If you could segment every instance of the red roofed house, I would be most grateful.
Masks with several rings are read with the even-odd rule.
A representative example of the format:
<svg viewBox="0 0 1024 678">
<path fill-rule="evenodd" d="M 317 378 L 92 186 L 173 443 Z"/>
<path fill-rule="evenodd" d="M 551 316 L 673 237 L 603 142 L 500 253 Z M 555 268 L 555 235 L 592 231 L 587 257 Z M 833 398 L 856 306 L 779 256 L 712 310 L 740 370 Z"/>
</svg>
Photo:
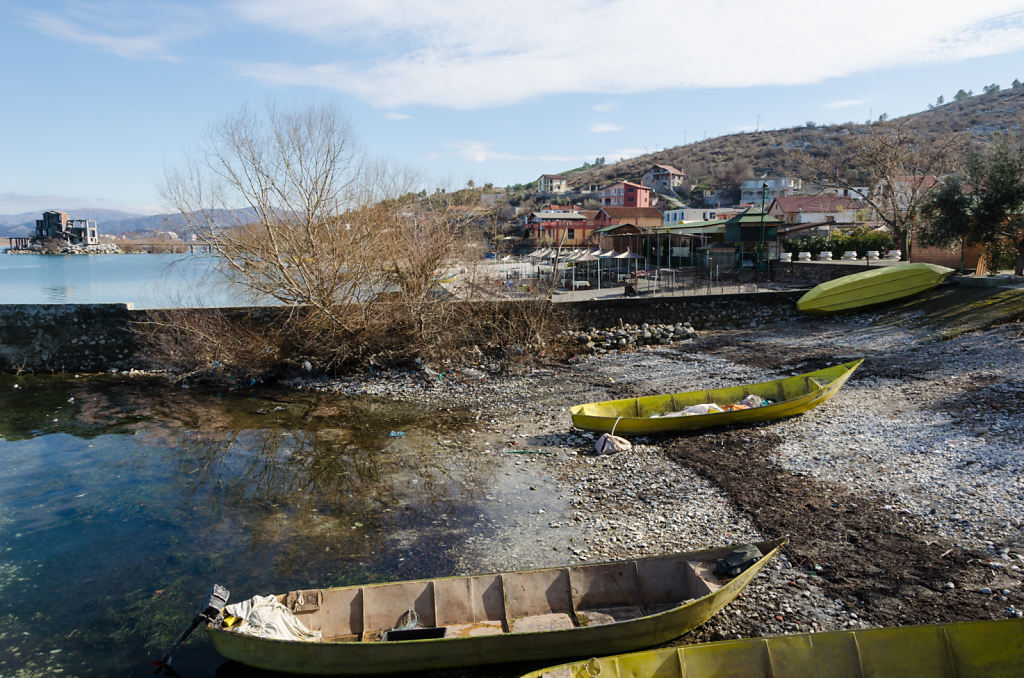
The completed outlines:
<svg viewBox="0 0 1024 678">
<path fill-rule="evenodd" d="M 599 207 L 624 207 L 647 208 L 651 207 L 650 196 L 650 188 L 631 182 L 621 181 L 607 186 L 598 193 Z"/>
<path fill-rule="evenodd" d="M 858 221 L 857 212 L 867 207 L 862 201 L 842 196 L 825 194 L 812 196 L 800 195 L 776 197 L 767 210 L 767 214 L 788 224 L 804 224 L 830 222 L 839 223 L 853 223 Z"/>
</svg>

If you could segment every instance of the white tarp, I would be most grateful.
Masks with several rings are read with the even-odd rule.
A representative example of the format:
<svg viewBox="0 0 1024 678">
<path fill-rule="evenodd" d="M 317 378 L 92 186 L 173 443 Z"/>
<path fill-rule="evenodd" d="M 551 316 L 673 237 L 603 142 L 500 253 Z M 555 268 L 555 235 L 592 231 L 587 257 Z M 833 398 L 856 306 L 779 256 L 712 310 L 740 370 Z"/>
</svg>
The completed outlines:
<svg viewBox="0 0 1024 678">
<path fill-rule="evenodd" d="M 321 631 L 311 631 L 285 606 L 279 602 L 275 596 L 257 596 L 249 600 L 226 606 L 225 613 L 243 620 L 238 628 L 238 632 L 262 638 L 309 641 L 322 639 Z"/>
</svg>

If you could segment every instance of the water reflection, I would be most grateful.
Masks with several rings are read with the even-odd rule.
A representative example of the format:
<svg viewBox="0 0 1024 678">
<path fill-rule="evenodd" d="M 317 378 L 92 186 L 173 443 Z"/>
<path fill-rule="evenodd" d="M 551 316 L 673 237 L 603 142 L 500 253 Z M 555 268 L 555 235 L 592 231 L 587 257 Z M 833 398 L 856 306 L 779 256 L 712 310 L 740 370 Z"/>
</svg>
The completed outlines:
<svg viewBox="0 0 1024 678">
<path fill-rule="evenodd" d="M 216 580 L 235 592 L 234 598 L 301 587 L 450 574 L 455 569 L 466 534 L 490 527 L 481 523 L 481 488 L 493 487 L 495 470 L 477 454 L 438 443 L 466 425 L 465 413 L 434 412 L 372 400 L 293 395 L 230 396 L 173 389 L 159 381 L 117 378 L 1 377 L 0 385 L 0 535 L 0 674 L 45 675 L 61 668 L 70 673 L 148 673 L 148 659 L 165 649 L 192 615 L 200 595 Z M 219 662 L 201 637 L 182 652 L 193 661 L 191 675 L 210 675 Z M 405 438 L 388 438 L 391 429 L 405 430 Z"/>
</svg>

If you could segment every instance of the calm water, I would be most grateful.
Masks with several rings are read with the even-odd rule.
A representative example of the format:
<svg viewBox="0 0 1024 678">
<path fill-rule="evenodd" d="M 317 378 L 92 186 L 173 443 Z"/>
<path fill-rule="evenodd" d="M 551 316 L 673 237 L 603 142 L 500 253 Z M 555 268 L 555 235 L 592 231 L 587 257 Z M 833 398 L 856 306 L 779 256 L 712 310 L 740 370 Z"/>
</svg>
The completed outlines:
<svg viewBox="0 0 1024 678">
<path fill-rule="evenodd" d="M 137 308 L 157 308 L 237 305 L 247 303 L 239 294 L 233 293 L 218 282 L 213 257 L 200 255 L 165 254 L 113 255 L 18 255 L 0 254 L 0 304 L 131 303 Z"/>
<path fill-rule="evenodd" d="M 459 442 L 468 414 L 424 411 L 373 400 L 290 394 L 256 395 L 203 393 L 172 388 L 161 382 L 108 376 L 85 378 L 0 375 L 0 640 L 0 675 L 150 675 L 151 664 L 186 626 L 214 582 L 230 588 L 234 603 L 252 595 L 309 587 L 451 574 L 458 567 L 465 568 L 473 539 L 505 530 L 502 516 L 487 507 L 515 505 L 536 514 L 529 502 L 542 493 L 501 488 L 515 462 L 502 455 L 484 455 Z M 183 676 L 250 675 L 247 669 L 218 658 L 202 633 L 197 633 L 175 658 L 175 668 Z M 388 437 L 389 430 L 405 430 L 406 437 Z"/>
</svg>

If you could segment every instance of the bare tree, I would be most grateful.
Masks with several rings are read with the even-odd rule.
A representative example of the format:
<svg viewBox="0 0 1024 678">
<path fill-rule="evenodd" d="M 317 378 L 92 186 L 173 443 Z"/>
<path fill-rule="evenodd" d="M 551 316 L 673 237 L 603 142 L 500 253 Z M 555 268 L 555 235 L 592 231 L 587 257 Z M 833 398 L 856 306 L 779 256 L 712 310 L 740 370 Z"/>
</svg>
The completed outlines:
<svg viewBox="0 0 1024 678">
<path fill-rule="evenodd" d="M 837 148 L 810 149 L 810 153 L 797 156 L 795 163 L 803 179 L 824 189 L 841 189 L 862 199 L 872 210 L 876 218 L 889 228 L 900 247 L 903 259 L 909 259 L 912 233 L 920 218 L 920 210 L 939 177 L 962 158 L 964 143 L 962 136 L 956 134 L 928 140 L 915 134 L 902 122 L 873 125 Z"/>
<path fill-rule="evenodd" d="M 478 191 L 413 192 L 418 178 L 410 172 L 369 158 L 357 147 L 352 129 L 336 109 L 326 106 L 287 110 L 269 104 L 260 112 L 244 108 L 211 129 L 198 153 L 181 168 L 166 171 L 162 194 L 176 207 L 200 242 L 212 248 L 227 279 L 257 300 L 270 300 L 283 308 L 262 349 L 295 359 L 297 355 L 328 369 L 366 359 L 457 351 L 468 341 L 479 341 L 490 333 L 464 314 L 475 307 L 458 303 L 477 300 L 477 285 L 465 284 L 457 301 L 438 282 L 465 267 L 468 240 L 479 236 L 471 226 L 482 222 Z M 260 350 L 259 322 L 248 319 L 231 330 L 251 337 L 247 358 L 237 342 L 230 345 L 240 361 L 253 363 L 252 354 Z M 193 334 L 194 341 L 209 343 L 218 322 L 227 322 L 230 316 L 207 317 Z M 208 361 L 216 357 L 205 350 Z"/>
</svg>

